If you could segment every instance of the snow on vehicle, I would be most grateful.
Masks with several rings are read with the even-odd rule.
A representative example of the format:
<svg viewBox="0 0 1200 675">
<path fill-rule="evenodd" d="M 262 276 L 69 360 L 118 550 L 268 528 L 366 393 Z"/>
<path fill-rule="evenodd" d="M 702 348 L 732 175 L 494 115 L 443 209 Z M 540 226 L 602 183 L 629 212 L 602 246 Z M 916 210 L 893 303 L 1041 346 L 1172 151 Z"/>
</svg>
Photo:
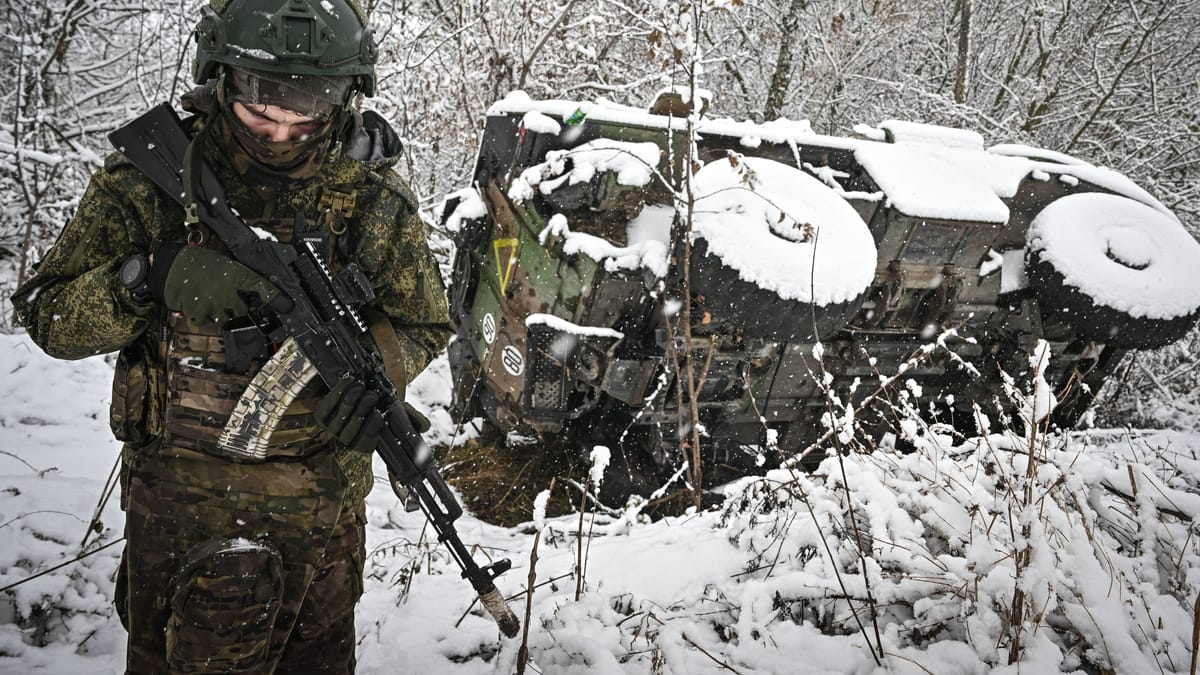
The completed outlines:
<svg viewBox="0 0 1200 675">
<path fill-rule="evenodd" d="M 853 401 L 883 374 L 893 374 L 910 355 L 951 328 L 960 339 L 903 371 L 931 417 L 974 433 L 973 402 L 993 411 L 1004 370 L 1016 374 L 1028 368 L 1027 356 L 1040 338 L 1049 342 L 1055 357 L 1045 377 L 1057 390 L 1056 424 L 1072 427 L 1128 349 L 1163 346 L 1186 334 L 1200 314 L 1200 246 L 1163 204 L 1116 172 L 1047 150 L 1011 145 L 987 146 L 975 132 L 896 121 L 856 128 L 856 138 L 817 135 L 803 122 L 746 123 L 703 119 L 697 124 L 691 229 L 684 227 L 687 188 L 680 180 L 689 149 L 684 119 L 610 104 L 532 100 L 518 91 L 493 105 L 488 114 L 472 184 L 449 199 L 443 217 L 457 244 L 450 295 L 457 337 L 449 349 L 457 418 L 485 417 L 502 431 L 560 435 L 584 454 L 597 444 L 614 450 L 601 497 L 615 501 L 660 487 L 681 466 L 679 407 L 687 403 L 674 366 L 686 348 L 703 368 L 698 394 L 707 482 L 718 483 L 804 449 L 823 433 L 828 389 Z M 671 322 L 679 313 L 683 236 L 692 242 L 690 273 L 693 301 L 690 346 Z M 884 429 L 885 417 L 861 410 L 859 423 Z"/>
</svg>

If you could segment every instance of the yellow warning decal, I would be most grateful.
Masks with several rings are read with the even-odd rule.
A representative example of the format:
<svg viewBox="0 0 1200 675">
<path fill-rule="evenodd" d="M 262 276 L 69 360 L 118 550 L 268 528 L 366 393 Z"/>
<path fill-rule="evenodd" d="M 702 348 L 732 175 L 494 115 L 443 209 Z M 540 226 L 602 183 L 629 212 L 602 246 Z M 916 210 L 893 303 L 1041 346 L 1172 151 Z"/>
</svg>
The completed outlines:
<svg viewBox="0 0 1200 675">
<path fill-rule="evenodd" d="M 494 239 L 494 251 L 497 267 L 497 272 L 501 293 L 505 293 L 518 259 L 517 253 L 518 243 L 518 238 Z"/>
</svg>

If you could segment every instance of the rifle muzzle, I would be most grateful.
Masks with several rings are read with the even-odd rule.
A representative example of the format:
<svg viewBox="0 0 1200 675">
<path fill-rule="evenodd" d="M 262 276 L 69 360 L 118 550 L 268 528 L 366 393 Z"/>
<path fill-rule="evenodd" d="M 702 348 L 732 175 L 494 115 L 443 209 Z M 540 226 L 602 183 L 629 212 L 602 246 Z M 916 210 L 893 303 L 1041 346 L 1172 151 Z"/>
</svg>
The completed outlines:
<svg viewBox="0 0 1200 675">
<path fill-rule="evenodd" d="M 493 586 L 491 590 L 480 594 L 479 598 L 483 606 L 496 622 L 503 634 L 507 637 L 512 638 L 517 636 L 520 630 L 520 621 L 508 606 L 498 589 Z"/>
</svg>

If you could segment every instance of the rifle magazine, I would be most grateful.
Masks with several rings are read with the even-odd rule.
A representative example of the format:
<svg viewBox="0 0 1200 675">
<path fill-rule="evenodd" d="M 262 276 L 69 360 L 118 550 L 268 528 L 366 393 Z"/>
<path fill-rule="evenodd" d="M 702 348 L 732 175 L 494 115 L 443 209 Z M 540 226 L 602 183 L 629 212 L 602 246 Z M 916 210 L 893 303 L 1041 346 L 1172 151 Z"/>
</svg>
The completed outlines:
<svg viewBox="0 0 1200 675">
<path fill-rule="evenodd" d="M 267 455 L 269 439 L 281 420 L 283 414 L 309 382 L 318 374 L 316 369 L 304 355 L 294 339 L 288 338 L 250 382 L 235 407 L 217 443 L 218 449 L 242 461 L 264 461 Z"/>
</svg>

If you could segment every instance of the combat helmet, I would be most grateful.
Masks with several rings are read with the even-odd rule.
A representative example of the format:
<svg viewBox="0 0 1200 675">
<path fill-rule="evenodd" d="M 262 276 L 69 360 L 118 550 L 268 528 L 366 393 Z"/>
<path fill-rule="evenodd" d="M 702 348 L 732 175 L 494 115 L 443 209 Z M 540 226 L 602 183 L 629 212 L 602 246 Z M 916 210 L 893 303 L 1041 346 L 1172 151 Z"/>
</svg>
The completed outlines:
<svg viewBox="0 0 1200 675">
<path fill-rule="evenodd" d="M 218 76 L 221 63 L 242 70 L 281 75 L 316 75 L 328 77 L 352 76 L 357 80 L 355 88 L 367 96 L 374 96 L 377 48 L 367 22 L 367 15 L 356 0 L 210 0 L 196 29 L 197 49 L 193 70 L 193 80 L 199 85 Z"/>
</svg>

